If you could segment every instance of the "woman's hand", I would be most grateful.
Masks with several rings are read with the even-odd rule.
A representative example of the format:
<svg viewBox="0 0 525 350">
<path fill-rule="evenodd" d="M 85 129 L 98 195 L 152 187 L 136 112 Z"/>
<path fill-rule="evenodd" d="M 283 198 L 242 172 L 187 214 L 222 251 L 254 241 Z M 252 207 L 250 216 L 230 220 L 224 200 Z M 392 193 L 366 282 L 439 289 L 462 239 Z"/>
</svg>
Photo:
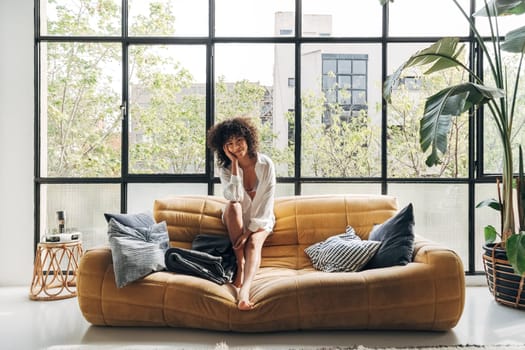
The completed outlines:
<svg viewBox="0 0 525 350">
<path fill-rule="evenodd" d="M 223 149 L 226 155 L 231 161 L 231 174 L 234 175 L 238 175 L 238 159 L 234 154 L 229 151 L 227 146 L 226 143 L 223 147 Z"/>
<path fill-rule="evenodd" d="M 229 159 L 233 162 L 238 160 L 236 156 L 228 150 L 228 146 L 226 144 L 222 146 L 224 147 L 223 148 L 224 152 Z"/>
</svg>

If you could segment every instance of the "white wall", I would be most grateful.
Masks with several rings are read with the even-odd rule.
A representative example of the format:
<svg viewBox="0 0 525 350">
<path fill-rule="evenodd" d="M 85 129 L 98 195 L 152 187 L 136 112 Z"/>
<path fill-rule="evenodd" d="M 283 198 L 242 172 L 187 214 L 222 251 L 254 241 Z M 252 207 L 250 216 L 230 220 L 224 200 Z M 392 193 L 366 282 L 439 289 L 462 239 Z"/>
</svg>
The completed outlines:
<svg viewBox="0 0 525 350">
<path fill-rule="evenodd" d="M 33 11 L 34 5 L 32 0 L 0 0 L 0 7 L 0 286 L 10 286 L 17 285 L 29 287 L 32 275 L 33 259 L 34 215 L 33 190 L 34 147 L 34 134 L 33 130 L 34 116 L 33 20 Z"/>
</svg>

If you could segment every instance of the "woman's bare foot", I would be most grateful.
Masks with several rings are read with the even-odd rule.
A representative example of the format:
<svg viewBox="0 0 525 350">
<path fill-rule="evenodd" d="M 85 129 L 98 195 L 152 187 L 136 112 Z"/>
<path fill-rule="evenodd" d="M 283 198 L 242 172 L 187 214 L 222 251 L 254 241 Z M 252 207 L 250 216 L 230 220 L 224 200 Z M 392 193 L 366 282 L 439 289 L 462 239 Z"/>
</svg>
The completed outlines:
<svg viewBox="0 0 525 350">
<path fill-rule="evenodd" d="M 253 304 L 249 299 L 249 291 L 246 290 L 246 288 L 242 288 L 239 290 L 238 309 L 241 310 L 245 311 L 253 309 L 254 305 Z"/>
<path fill-rule="evenodd" d="M 238 303 L 238 309 L 242 311 L 247 311 L 252 310 L 254 306 L 253 305 L 250 301 L 240 300 Z"/>
</svg>

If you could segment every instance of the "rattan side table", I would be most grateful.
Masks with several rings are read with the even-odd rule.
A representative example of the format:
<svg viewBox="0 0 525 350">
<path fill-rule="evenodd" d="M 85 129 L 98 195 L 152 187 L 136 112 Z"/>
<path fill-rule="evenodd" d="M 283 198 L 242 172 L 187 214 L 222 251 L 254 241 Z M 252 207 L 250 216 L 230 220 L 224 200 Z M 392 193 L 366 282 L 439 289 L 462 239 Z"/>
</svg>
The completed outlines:
<svg viewBox="0 0 525 350">
<path fill-rule="evenodd" d="M 76 278 L 79 260 L 83 252 L 81 240 L 77 241 L 52 243 L 46 242 L 38 243 L 34 264 L 33 277 L 30 289 L 29 297 L 33 300 L 56 300 L 74 297 L 77 295 L 76 286 Z"/>
</svg>

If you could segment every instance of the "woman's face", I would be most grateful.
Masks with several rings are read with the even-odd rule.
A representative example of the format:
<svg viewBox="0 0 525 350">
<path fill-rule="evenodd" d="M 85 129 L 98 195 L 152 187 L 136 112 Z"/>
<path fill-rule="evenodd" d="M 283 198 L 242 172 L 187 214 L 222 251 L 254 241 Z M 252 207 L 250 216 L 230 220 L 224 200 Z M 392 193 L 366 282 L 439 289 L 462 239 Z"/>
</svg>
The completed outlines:
<svg viewBox="0 0 525 350">
<path fill-rule="evenodd" d="M 245 138 L 241 136 L 231 136 L 227 141 L 225 145 L 226 145 L 227 150 L 231 153 L 238 159 L 243 158 L 247 155 L 248 151 L 248 146 Z"/>
</svg>

